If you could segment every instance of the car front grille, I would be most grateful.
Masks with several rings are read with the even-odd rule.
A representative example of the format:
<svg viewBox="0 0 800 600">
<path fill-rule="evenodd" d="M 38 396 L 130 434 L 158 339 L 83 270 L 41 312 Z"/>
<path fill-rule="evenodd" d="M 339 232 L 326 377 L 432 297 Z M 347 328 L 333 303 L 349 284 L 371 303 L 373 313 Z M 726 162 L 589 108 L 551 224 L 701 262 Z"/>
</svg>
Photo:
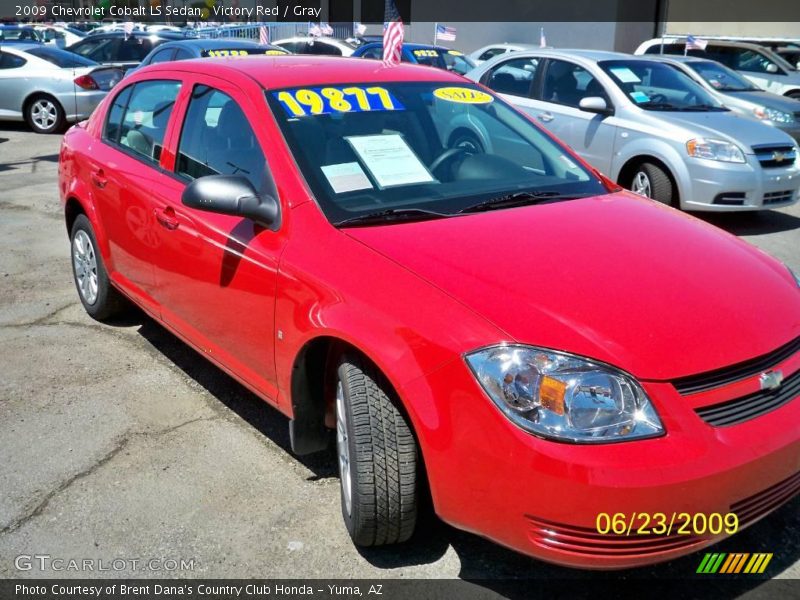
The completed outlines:
<svg viewBox="0 0 800 600">
<path fill-rule="evenodd" d="M 800 336 L 790 342 L 769 353 L 738 364 L 695 375 L 675 379 L 670 382 L 682 396 L 706 391 L 726 385 L 752 376 L 768 369 L 786 360 L 800 350 Z"/>
<path fill-rule="evenodd" d="M 778 145 L 760 145 L 752 146 L 757 159 L 763 168 L 789 167 L 794 163 L 797 157 L 796 150 L 793 145 L 783 144 Z"/>
<path fill-rule="evenodd" d="M 777 204 L 786 202 L 790 202 L 793 198 L 794 192 L 791 190 L 785 190 L 787 191 L 769 192 L 763 195 L 763 205 Z"/>
<path fill-rule="evenodd" d="M 557 523 L 526 515 L 529 526 L 528 535 L 532 543 L 543 548 L 587 556 L 620 558 L 645 556 L 674 550 L 687 549 L 707 541 L 707 538 L 691 535 L 672 534 L 667 536 L 661 535 L 637 535 L 599 534 L 595 529 L 585 528 Z"/>
<path fill-rule="evenodd" d="M 706 422 L 713 426 L 720 427 L 734 425 L 750 420 L 772 411 L 786 404 L 800 396 L 800 371 L 798 371 L 783 381 L 779 388 L 772 390 L 763 390 L 732 400 L 695 409 L 696 413 Z"/>
<path fill-rule="evenodd" d="M 800 471 L 786 479 L 760 492 L 731 505 L 731 512 L 735 513 L 739 520 L 740 528 L 747 526 L 760 519 L 790 500 L 800 492 Z"/>
</svg>

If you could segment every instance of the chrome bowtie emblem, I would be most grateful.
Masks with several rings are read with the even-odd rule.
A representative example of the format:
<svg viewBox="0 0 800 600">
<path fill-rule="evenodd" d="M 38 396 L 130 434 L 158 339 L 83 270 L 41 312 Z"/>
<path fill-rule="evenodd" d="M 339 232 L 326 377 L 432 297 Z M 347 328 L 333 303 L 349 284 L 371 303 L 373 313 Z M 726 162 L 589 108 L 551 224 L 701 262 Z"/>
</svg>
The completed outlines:
<svg viewBox="0 0 800 600">
<path fill-rule="evenodd" d="M 785 156 L 783 152 L 778 151 L 774 151 L 773 154 L 773 160 L 777 162 L 782 162 L 785 158 Z"/>
<path fill-rule="evenodd" d="M 768 371 L 761 374 L 759 378 L 761 390 L 774 390 L 780 387 L 783 380 L 783 373 L 779 370 L 775 370 L 773 371 Z"/>
</svg>

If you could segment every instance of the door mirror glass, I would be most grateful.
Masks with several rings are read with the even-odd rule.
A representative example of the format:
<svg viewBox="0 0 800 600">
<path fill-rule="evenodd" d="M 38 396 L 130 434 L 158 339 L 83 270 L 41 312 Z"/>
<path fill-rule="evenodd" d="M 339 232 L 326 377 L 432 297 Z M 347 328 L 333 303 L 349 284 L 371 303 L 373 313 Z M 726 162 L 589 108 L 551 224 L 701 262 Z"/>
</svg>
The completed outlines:
<svg viewBox="0 0 800 600">
<path fill-rule="evenodd" d="M 773 63 L 771 63 L 767 65 L 766 70 L 768 73 L 774 74 L 778 72 L 778 66 Z"/>
<path fill-rule="evenodd" d="M 248 218 L 269 228 L 275 229 L 279 222 L 279 209 L 277 201 L 274 197 L 264 194 L 260 195 L 246 177 L 239 175 L 209 175 L 195 180 L 186 186 L 182 195 L 182 203 L 186 206 L 199 210 Z"/>
</svg>

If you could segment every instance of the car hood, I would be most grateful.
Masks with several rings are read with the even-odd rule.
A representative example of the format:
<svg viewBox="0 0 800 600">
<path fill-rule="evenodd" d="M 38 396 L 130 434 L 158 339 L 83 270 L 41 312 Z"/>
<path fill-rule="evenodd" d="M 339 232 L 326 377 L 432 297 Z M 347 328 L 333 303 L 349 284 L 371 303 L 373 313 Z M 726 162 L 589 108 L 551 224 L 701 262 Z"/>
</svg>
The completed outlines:
<svg viewBox="0 0 800 600">
<path fill-rule="evenodd" d="M 780 130 L 751 119 L 742 117 L 732 112 L 669 112 L 670 120 L 688 130 L 699 135 L 725 139 L 744 146 L 743 150 L 749 154 L 753 153 L 752 146 L 770 144 L 794 144 L 793 140 L 785 133 Z"/>
<path fill-rule="evenodd" d="M 667 207 L 626 193 L 487 212 L 445 219 L 343 230 L 351 237 L 411 271 L 493 323 L 507 334 L 507 339 L 487 340 L 486 344 L 513 341 L 561 350 L 613 364 L 644 380 L 665 380 L 712 370 L 768 353 L 800 335 L 800 293 L 786 267 L 762 252 L 718 228 Z M 442 326 L 447 327 L 447 315 L 442 315 Z"/>
<path fill-rule="evenodd" d="M 790 113 L 800 113 L 800 101 L 761 90 L 756 90 L 752 91 L 732 92 L 724 92 L 725 96 L 747 101 L 762 106 Z"/>
</svg>

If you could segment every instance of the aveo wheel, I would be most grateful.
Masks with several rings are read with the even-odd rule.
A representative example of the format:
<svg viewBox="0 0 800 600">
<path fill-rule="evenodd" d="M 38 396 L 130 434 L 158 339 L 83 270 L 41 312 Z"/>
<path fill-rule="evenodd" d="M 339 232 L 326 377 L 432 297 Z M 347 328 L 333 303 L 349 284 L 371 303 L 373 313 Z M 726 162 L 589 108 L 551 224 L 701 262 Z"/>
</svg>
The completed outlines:
<svg viewBox="0 0 800 600">
<path fill-rule="evenodd" d="M 356 545 L 373 546 L 402 542 L 412 535 L 416 522 L 418 497 L 417 482 L 418 470 L 416 442 L 406 421 L 391 400 L 382 377 L 374 368 L 355 357 L 344 357 L 337 370 L 336 394 L 337 454 L 339 463 L 342 512 L 349 534 Z"/>
<path fill-rule="evenodd" d="M 634 175 L 630 184 L 630 188 L 633 192 L 671 206 L 675 206 L 677 204 L 674 190 L 671 179 L 665 171 L 660 167 L 652 163 L 644 163 L 638 167 Z"/>
<path fill-rule="evenodd" d="M 119 314 L 127 307 L 127 303 L 123 296 L 111 285 L 100 254 L 97 249 L 97 242 L 91 225 L 86 215 L 79 215 L 74 222 L 71 233 L 71 252 L 73 275 L 79 297 L 87 313 L 94 318 L 101 321 Z"/>
<path fill-rule="evenodd" d="M 63 109 L 59 103 L 53 97 L 41 95 L 33 98 L 26 104 L 25 116 L 29 126 L 36 132 L 46 134 L 57 132 L 63 128 L 65 121 L 65 114 Z"/>
</svg>

